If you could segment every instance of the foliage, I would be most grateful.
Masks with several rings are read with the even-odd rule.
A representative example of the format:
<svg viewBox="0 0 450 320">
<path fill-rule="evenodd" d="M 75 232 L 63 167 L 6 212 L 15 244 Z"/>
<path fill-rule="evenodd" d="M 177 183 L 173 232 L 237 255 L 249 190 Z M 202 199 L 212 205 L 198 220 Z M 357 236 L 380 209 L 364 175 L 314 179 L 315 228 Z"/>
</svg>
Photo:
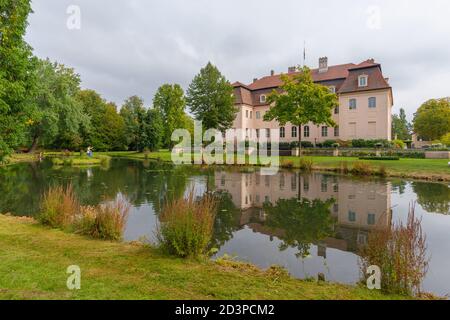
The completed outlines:
<svg viewBox="0 0 450 320">
<path fill-rule="evenodd" d="M 221 131 L 231 128 L 232 124 L 236 117 L 237 110 L 234 105 L 233 88 L 231 85 L 215 66 L 209 62 L 192 81 L 188 88 L 186 100 L 187 104 L 190 108 L 191 113 L 194 115 L 196 120 L 203 122 L 203 127 L 205 130 L 212 129 L 217 129 Z"/>
<path fill-rule="evenodd" d="M 405 149 L 406 144 L 405 143 L 404 141 L 400 140 L 393 140 L 392 142 L 395 147 L 399 149 Z"/>
<path fill-rule="evenodd" d="M 365 139 L 355 139 L 351 141 L 351 144 L 353 148 L 375 148 L 380 145 L 384 148 L 389 148 L 393 145 L 392 144 L 391 142 L 385 139 L 363 140 Z"/>
<path fill-rule="evenodd" d="M 30 119 L 29 132 L 31 146 L 30 149 L 31 152 L 37 148 L 39 143 L 48 146 L 52 144 L 58 135 L 74 136 L 78 134 L 81 127 L 89 127 L 89 118 L 84 112 L 76 96 L 80 88 L 80 77 L 72 68 L 68 68 L 61 64 L 54 63 L 48 60 L 39 60 L 38 66 L 35 72 L 38 80 L 37 91 L 31 103 L 33 107 Z"/>
<path fill-rule="evenodd" d="M 372 175 L 373 171 L 372 167 L 369 164 L 362 162 L 359 161 L 354 163 L 352 168 L 351 173 L 355 175 L 366 176 Z"/>
<path fill-rule="evenodd" d="M 432 183 L 434 184 L 419 182 L 413 182 L 412 186 L 414 191 L 417 195 L 417 202 L 422 208 L 428 212 L 438 213 L 443 214 L 450 215 L 450 189 L 447 185 L 438 183 Z"/>
<path fill-rule="evenodd" d="M 292 199 L 279 199 L 276 204 L 268 203 L 264 203 L 264 210 L 267 215 L 267 226 L 273 229 L 279 229 L 284 231 L 280 239 L 284 242 L 280 246 L 280 250 L 284 251 L 290 247 L 297 248 L 298 252 L 296 256 L 301 258 L 308 257 L 311 244 L 327 238 L 333 234 L 333 227 L 335 220 L 330 213 L 330 208 L 335 200 L 331 199 L 324 201 L 317 199 L 313 200 L 292 198 Z"/>
<path fill-rule="evenodd" d="M 165 84 L 158 89 L 153 100 L 153 106 L 160 114 L 165 127 L 160 129 L 164 131 L 162 141 L 163 146 L 169 148 L 173 147 L 173 143 L 171 139 L 172 134 L 175 129 L 188 129 L 190 126 L 190 119 L 185 112 L 185 104 L 186 104 L 183 90 L 180 85 L 176 84 L 173 85 Z"/>
<path fill-rule="evenodd" d="M 74 222 L 74 229 L 77 233 L 87 235 L 94 238 L 99 239 L 115 241 L 119 241 L 123 239 L 123 234 L 127 221 L 130 208 L 129 204 L 122 199 L 120 199 L 113 203 L 102 204 L 95 206 L 90 206 L 82 207 L 80 211 L 81 213 Z"/>
<path fill-rule="evenodd" d="M 429 259 L 427 255 L 426 237 L 422 231 L 421 220 L 415 217 L 414 206 L 411 206 L 408 215 L 406 225 L 401 222 L 389 228 L 381 227 L 369 234 L 368 243 L 361 250 L 361 271 L 365 275 L 368 267 L 372 265 L 380 266 L 382 274 L 381 284 L 383 292 L 408 295 L 420 295 L 422 282 L 428 270 Z"/>
<path fill-rule="evenodd" d="M 183 257 L 197 257 L 206 254 L 212 237 L 217 204 L 213 196 L 209 195 L 204 196 L 201 200 L 197 201 L 194 198 L 194 193 L 192 190 L 187 198 L 180 198 L 167 202 L 159 216 L 160 224 L 158 228 L 157 235 L 158 240 L 162 248 L 171 254 Z"/>
<path fill-rule="evenodd" d="M 124 139 L 125 133 L 125 124 L 123 119 L 117 112 L 117 108 L 115 104 L 106 102 L 98 93 L 93 90 L 82 90 L 77 95 L 77 99 L 82 107 L 84 112 L 90 119 L 90 127 L 84 127 L 82 131 L 83 145 L 85 147 L 91 146 L 97 151 L 119 150 L 123 150 L 125 143 Z"/>
<path fill-rule="evenodd" d="M 414 118 L 414 132 L 424 139 L 429 141 L 438 140 L 448 133 L 450 130 L 450 97 L 439 99 L 432 99 L 424 103 L 417 111 Z"/>
<path fill-rule="evenodd" d="M 302 156 L 299 161 L 299 169 L 303 171 L 311 171 L 313 169 L 314 165 L 314 163 L 312 159 L 308 158 L 303 158 Z"/>
<path fill-rule="evenodd" d="M 37 219 L 43 224 L 56 228 L 68 228 L 72 223 L 74 218 L 79 211 L 80 206 L 73 189 L 72 185 L 67 185 L 66 187 L 60 186 L 51 187 L 44 195 L 41 204 L 41 209 Z"/>
<path fill-rule="evenodd" d="M 410 140 L 411 138 L 411 134 L 412 126 L 407 120 L 405 110 L 401 107 L 399 114 L 400 115 L 393 115 L 392 118 L 392 136 L 394 139 L 405 140 Z"/>
<path fill-rule="evenodd" d="M 391 156 L 378 156 L 380 157 L 374 156 L 364 156 L 366 157 L 361 157 L 358 159 L 363 160 L 368 160 L 381 161 L 385 160 L 390 161 L 397 161 L 401 159 L 399 157 Z"/>
<path fill-rule="evenodd" d="M 448 133 L 442 137 L 441 140 L 442 144 L 447 145 L 445 146 L 450 147 L 450 133 Z"/>
<path fill-rule="evenodd" d="M 12 151 L 23 143 L 27 132 L 27 127 L 30 123 L 31 107 L 30 101 L 33 94 L 35 92 L 36 82 L 34 70 L 36 61 L 32 54 L 32 49 L 23 39 L 28 25 L 27 21 L 28 15 L 32 12 L 30 1 L 26 0 L 2 0 L 0 8 L 0 161 L 5 155 L 9 155 Z"/>
<path fill-rule="evenodd" d="M 292 125 L 300 127 L 309 123 L 320 125 L 335 126 L 336 124 L 332 118 L 332 110 L 339 105 L 336 94 L 331 93 L 327 87 L 317 84 L 313 81 L 310 69 L 304 66 L 296 76 L 286 75 L 282 75 L 280 79 L 284 82 L 281 86 L 281 91 L 274 90 L 268 97 L 268 103 L 274 105 L 264 116 L 265 121 L 277 120 L 281 126 L 291 123 Z M 299 134 L 299 141 L 301 141 L 301 134 Z"/>
</svg>

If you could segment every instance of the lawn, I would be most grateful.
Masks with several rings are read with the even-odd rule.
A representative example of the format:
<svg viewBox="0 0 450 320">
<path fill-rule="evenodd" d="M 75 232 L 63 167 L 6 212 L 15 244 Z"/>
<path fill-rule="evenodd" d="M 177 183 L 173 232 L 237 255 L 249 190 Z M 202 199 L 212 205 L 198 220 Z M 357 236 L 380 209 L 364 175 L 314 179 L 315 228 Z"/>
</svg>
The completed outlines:
<svg viewBox="0 0 450 320">
<path fill-rule="evenodd" d="M 185 260 L 166 256 L 158 250 L 139 244 L 129 244 L 97 241 L 40 226 L 34 220 L 0 215 L 0 299 L 187 299 L 225 299 L 229 300 L 250 299 L 400 299 L 405 297 L 384 295 L 377 291 L 370 291 L 365 288 L 311 281 L 296 280 L 276 272 L 266 272 L 249 265 L 226 261 L 221 262 Z M 81 290 L 69 291 L 66 286 L 67 277 L 66 268 L 72 265 L 78 265 L 81 269 Z"/>
<path fill-rule="evenodd" d="M 340 168 L 342 162 L 347 162 L 350 168 L 356 162 L 363 162 L 368 164 L 376 170 L 383 166 L 386 168 L 387 174 L 389 176 L 395 177 L 412 178 L 441 181 L 450 181 L 450 168 L 448 159 L 411 159 L 403 158 L 397 161 L 392 161 L 386 160 L 382 161 L 372 160 L 359 160 L 359 158 L 351 157 L 312 156 L 307 158 L 312 159 L 314 164 L 314 168 L 318 170 L 335 170 Z M 158 159 L 164 161 L 171 161 L 171 154 L 168 150 L 164 150 L 157 152 L 152 152 L 147 154 L 132 152 L 109 152 L 108 155 L 113 156 L 124 157 L 138 159 Z M 280 162 L 293 161 L 294 167 L 298 167 L 299 159 L 298 157 L 281 156 Z"/>
</svg>

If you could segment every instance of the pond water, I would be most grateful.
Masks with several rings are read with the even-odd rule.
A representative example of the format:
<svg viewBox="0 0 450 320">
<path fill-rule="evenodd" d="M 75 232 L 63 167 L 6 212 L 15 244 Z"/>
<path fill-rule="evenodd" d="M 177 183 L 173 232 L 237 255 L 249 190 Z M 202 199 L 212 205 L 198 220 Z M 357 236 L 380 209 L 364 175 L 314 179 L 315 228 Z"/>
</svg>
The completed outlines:
<svg viewBox="0 0 450 320">
<path fill-rule="evenodd" d="M 430 268 L 424 283 L 424 290 L 440 295 L 450 294 L 450 185 L 403 180 L 371 180 L 317 173 L 304 174 L 294 171 L 281 171 L 275 176 L 262 176 L 257 169 L 181 167 L 149 161 L 114 159 L 108 168 L 97 167 L 89 168 L 53 167 L 49 161 L 0 168 L 0 212 L 18 215 L 32 215 L 38 212 L 40 199 L 44 191 L 51 185 L 71 183 L 83 204 L 92 205 L 121 196 L 126 198 L 132 206 L 125 234 L 126 241 L 147 239 L 154 242 L 154 233 L 161 207 L 167 197 L 182 196 L 193 190 L 199 196 L 208 191 L 221 191 L 222 196 L 214 228 L 214 247 L 219 249 L 216 257 L 228 254 L 237 260 L 248 261 L 264 268 L 274 265 L 285 266 L 293 276 L 300 278 L 315 277 L 322 272 L 328 281 L 353 284 L 359 281 L 358 248 L 367 241 L 368 235 L 377 223 L 387 227 L 396 221 L 405 221 L 411 201 L 416 201 L 416 214 L 422 218 L 422 227 L 427 236 L 428 252 L 431 257 Z"/>
</svg>

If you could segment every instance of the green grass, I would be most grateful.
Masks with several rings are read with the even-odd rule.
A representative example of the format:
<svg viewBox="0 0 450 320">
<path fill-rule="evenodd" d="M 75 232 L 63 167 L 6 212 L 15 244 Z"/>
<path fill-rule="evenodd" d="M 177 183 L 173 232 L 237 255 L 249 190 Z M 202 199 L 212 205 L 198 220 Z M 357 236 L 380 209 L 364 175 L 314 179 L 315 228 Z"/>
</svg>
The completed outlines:
<svg viewBox="0 0 450 320">
<path fill-rule="evenodd" d="M 377 171 L 381 167 L 385 167 L 387 176 L 431 180 L 450 181 L 450 168 L 448 159 L 414 159 L 402 158 L 398 161 L 384 160 L 363 160 Z M 314 164 L 314 169 L 319 170 L 332 171 L 340 168 L 342 162 L 347 162 L 350 168 L 356 162 L 363 161 L 356 157 L 342 157 L 320 156 L 303 157 L 312 160 Z M 125 152 L 105 153 L 111 156 L 115 156 L 138 159 L 158 159 L 162 161 L 171 161 L 171 153 L 168 151 L 151 152 L 147 156 L 142 153 L 130 152 Z M 293 168 L 298 168 L 300 161 L 298 157 L 286 156 L 282 156 L 279 162 L 290 161 L 293 163 Z"/>
<path fill-rule="evenodd" d="M 55 165 L 64 166 L 62 165 L 69 166 L 81 166 L 104 165 L 108 165 L 110 161 L 110 157 L 102 154 L 103 155 L 98 155 L 94 157 L 83 156 L 73 157 L 53 157 L 52 160 L 53 164 Z"/>
<path fill-rule="evenodd" d="M 231 262 L 224 260 L 219 262 L 186 260 L 166 256 L 158 250 L 138 244 L 126 244 L 94 240 L 41 226 L 33 220 L 0 215 L 0 299 L 226 299 L 230 300 L 249 299 L 404 299 L 400 296 L 387 295 L 361 287 L 354 287 L 335 284 L 296 280 L 272 271 L 262 271 L 250 265 Z M 65 270 L 72 265 L 78 265 L 81 269 L 81 291 L 71 291 L 66 288 L 67 275 Z"/>
</svg>

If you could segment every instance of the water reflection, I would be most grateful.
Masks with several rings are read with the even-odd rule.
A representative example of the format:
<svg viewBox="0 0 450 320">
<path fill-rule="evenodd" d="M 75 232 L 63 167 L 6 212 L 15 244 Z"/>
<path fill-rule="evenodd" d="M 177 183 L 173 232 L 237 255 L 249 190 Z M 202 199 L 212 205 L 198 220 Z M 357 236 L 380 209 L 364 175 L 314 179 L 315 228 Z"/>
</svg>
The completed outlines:
<svg viewBox="0 0 450 320">
<path fill-rule="evenodd" d="M 318 173 L 306 174 L 290 171 L 282 171 L 273 176 L 262 176 L 257 170 L 175 166 L 148 161 L 115 160 L 109 168 L 94 167 L 90 168 L 52 167 L 50 162 L 16 165 L 0 169 L 0 212 L 9 212 L 19 215 L 32 215 L 38 212 L 41 196 L 49 186 L 71 183 L 83 204 L 94 205 L 106 200 L 113 200 L 121 193 L 133 206 L 125 233 L 125 240 L 153 239 L 159 212 L 167 198 L 183 196 L 193 188 L 198 196 L 209 190 L 220 193 L 220 202 L 214 226 L 214 237 L 212 246 L 219 249 L 217 256 L 229 254 L 240 260 L 249 261 L 263 268 L 276 264 L 286 267 L 294 277 L 303 278 L 323 273 L 329 281 L 353 283 L 359 280 L 358 247 L 367 242 L 368 234 L 378 225 L 388 228 L 392 222 L 403 218 L 411 201 L 418 201 L 417 213 L 422 216 L 424 229 L 428 236 L 430 253 L 432 257 L 429 274 L 425 281 L 426 289 L 443 295 L 450 291 L 450 278 L 447 274 L 450 258 L 448 253 L 450 220 L 450 189 L 447 185 L 399 180 L 366 180 Z"/>
</svg>

